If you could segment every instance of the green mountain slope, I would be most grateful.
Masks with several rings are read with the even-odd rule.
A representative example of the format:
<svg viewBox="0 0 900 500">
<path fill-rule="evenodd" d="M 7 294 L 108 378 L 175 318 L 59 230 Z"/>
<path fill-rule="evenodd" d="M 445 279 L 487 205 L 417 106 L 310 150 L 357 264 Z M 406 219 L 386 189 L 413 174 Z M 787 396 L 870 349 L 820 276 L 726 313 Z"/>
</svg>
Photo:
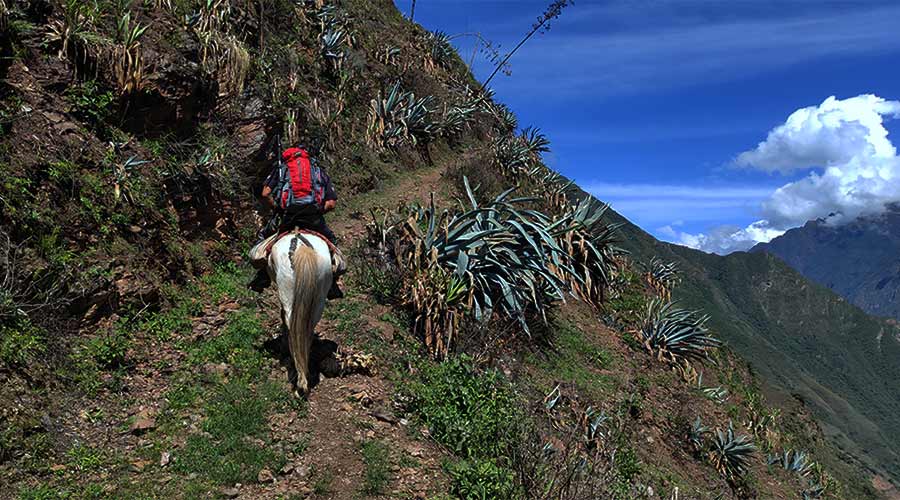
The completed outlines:
<svg viewBox="0 0 900 500">
<path fill-rule="evenodd" d="M 724 257 L 658 241 L 617 213 L 610 211 L 610 218 L 622 224 L 622 245 L 636 261 L 645 261 L 655 256 L 678 263 L 684 281 L 675 293 L 675 299 L 690 307 L 702 309 L 712 317 L 711 323 L 718 334 L 752 365 L 779 392 L 797 396 L 809 404 L 837 445 L 874 471 L 888 475 L 895 481 L 900 480 L 900 393 L 900 337 L 895 323 L 870 316 L 827 289 L 808 280 L 774 256 L 739 252 Z"/>
</svg>

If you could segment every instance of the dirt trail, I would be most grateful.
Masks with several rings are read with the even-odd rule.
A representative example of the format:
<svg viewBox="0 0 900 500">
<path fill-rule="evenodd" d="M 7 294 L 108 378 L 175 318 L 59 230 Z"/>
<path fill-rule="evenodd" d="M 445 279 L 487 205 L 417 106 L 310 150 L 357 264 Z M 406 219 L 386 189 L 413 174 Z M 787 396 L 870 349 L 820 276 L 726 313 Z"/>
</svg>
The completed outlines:
<svg viewBox="0 0 900 500">
<path fill-rule="evenodd" d="M 273 422 L 273 432 L 280 425 L 290 425 L 284 432 L 304 433 L 310 444 L 290 474 L 278 475 L 273 484 L 245 486 L 241 491 L 241 498 L 273 498 L 284 495 L 298 494 L 318 498 L 348 499 L 366 497 L 361 492 L 365 484 L 366 466 L 363 462 L 361 450 L 363 442 L 380 441 L 388 447 L 390 458 L 388 486 L 380 498 L 425 498 L 445 489 L 440 463 L 444 454 L 436 444 L 414 439 L 415 430 L 407 428 L 412 424 L 394 413 L 392 406 L 393 387 L 384 377 L 383 369 L 372 376 L 354 375 L 335 378 L 322 377 L 309 396 L 307 417 L 291 422 Z M 398 175 L 395 181 L 374 192 L 364 194 L 352 201 L 332 219 L 331 224 L 343 248 L 350 248 L 364 237 L 370 209 L 378 207 L 394 207 L 416 201 L 425 202 L 433 191 L 441 198 L 447 183 L 442 178 L 446 169 L 443 165 Z M 379 335 L 390 345 L 395 328 L 377 318 L 389 310 L 348 289 L 348 301 L 362 303 L 364 326 Z M 349 341 L 332 320 L 322 320 L 317 330 L 321 338 L 343 346 Z M 278 304 L 273 290 L 269 290 L 264 302 L 272 317 L 277 317 Z M 281 366 L 273 369 L 273 377 L 285 378 L 285 371 Z M 342 304 L 329 304 L 331 308 Z M 276 439 L 288 437 L 275 435 Z"/>
<path fill-rule="evenodd" d="M 337 211 L 331 226 L 340 239 L 343 247 L 348 248 L 365 236 L 365 226 L 370 220 L 370 209 L 381 207 L 392 209 L 416 201 L 426 203 L 431 193 L 435 193 L 436 199 L 445 198 L 449 183 L 443 177 L 446 171 L 446 166 L 440 165 L 413 172 L 407 172 L 400 174 L 387 185 L 378 190 L 360 195 L 351 201 L 340 200 L 347 205 Z"/>
</svg>

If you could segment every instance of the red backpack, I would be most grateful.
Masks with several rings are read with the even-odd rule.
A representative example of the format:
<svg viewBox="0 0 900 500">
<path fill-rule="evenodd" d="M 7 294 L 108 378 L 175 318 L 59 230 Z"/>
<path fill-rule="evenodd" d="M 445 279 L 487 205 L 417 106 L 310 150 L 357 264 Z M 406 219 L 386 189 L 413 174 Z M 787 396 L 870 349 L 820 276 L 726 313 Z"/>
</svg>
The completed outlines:
<svg viewBox="0 0 900 500">
<path fill-rule="evenodd" d="M 306 150 L 300 147 L 287 148 L 283 153 L 279 167 L 279 186 L 275 193 L 275 201 L 283 211 L 295 211 L 299 209 L 315 208 L 321 211 L 324 205 L 325 183 L 324 174 Z"/>
</svg>

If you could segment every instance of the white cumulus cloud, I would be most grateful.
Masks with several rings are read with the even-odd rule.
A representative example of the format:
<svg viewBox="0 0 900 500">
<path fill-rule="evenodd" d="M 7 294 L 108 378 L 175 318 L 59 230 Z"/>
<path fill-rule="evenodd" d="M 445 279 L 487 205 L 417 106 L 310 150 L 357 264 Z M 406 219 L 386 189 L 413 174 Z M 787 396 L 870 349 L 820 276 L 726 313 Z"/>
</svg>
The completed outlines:
<svg viewBox="0 0 900 500">
<path fill-rule="evenodd" d="M 831 96 L 820 105 L 800 109 L 791 114 L 783 124 L 770 131 L 766 139 L 754 149 L 740 154 L 735 160 L 738 165 L 770 172 L 790 173 L 800 170 L 812 170 L 806 177 L 780 187 L 761 204 L 761 219 L 745 228 L 721 226 L 703 234 L 674 233 L 672 240 L 702 250 L 719 253 L 748 249 L 758 242 L 768 241 L 793 227 L 799 226 L 812 219 L 825 218 L 834 224 L 849 221 L 861 215 L 882 212 L 887 203 L 900 201 L 900 159 L 884 125 L 884 119 L 900 118 L 900 101 L 890 101 L 874 95 L 867 94 L 841 100 Z"/>
<path fill-rule="evenodd" d="M 738 165 L 756 168 L 767 171 L 790 172 L 794 170 L 845 164 L 855 159 L 892 158 L 896 156 L 896 150 L 887 137 L 887 131 L 883 125 L 883 116 L 895 117 L 900 115 L 900 101 L 891 101 L 872 95 L 861 95 L 840 101 L 833 96 L 826 99 L 821 105 L 802 108 L 791 114 L 783 124 L 770 131 L 766 139 L 753 150 L 741 153 L 735 161 Z"/>
</svg>

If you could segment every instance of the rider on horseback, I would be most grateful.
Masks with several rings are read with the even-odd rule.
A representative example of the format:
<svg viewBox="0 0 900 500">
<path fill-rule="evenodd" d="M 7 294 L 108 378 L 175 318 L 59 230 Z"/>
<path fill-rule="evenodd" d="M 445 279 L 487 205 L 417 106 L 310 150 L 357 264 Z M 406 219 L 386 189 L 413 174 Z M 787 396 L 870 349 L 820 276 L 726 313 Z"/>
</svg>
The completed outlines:
<svg viewBox="0 0 900 500">
<path fill-rule="evenodd" d="M 269 221 L 258 233 L 257 245 L 273 235 L 291 231 L 297 228 L 318 233 L 335 245 L 336 237 L 325 221 L 324 214 L 336 209 L 337 196 L 330 177 L 304 147 L 289 148 L 281 152 L 279 147 L 280 157 L 275 166 L 264 182 L 261 194 L 261 202 L 273 210 L 273 214 Z M 249 285 L 259 292 L 270 284 L 269 275 L 261 268 L 256 277 Z M 335 278 L 332 288 L 329 292 L 329 298 L 342 298 L 343 294 Z M 334 252 L 339 253 L 335 246 Z"/>
</svg>

